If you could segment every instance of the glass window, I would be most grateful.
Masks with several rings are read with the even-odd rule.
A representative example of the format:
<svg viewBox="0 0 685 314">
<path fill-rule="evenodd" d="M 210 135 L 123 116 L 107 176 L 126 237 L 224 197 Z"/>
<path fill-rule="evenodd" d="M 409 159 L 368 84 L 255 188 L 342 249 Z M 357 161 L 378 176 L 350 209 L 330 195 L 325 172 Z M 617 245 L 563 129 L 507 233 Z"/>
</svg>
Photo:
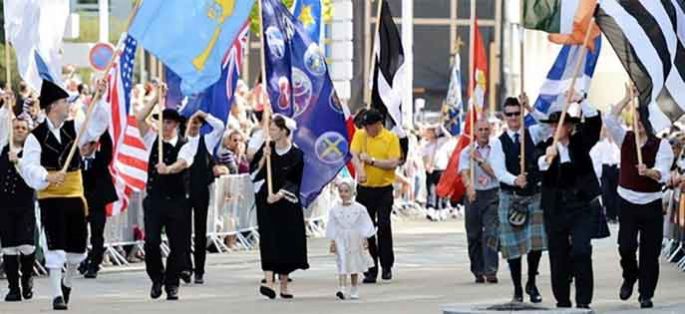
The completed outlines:
<svg viewBox="0 0 685 314">
<path fill-rule="evenodd" d="M 494 19 L 495 11 L 495 0 L 476 0 L 476 15 L 478 19 Z M 457 6 L 458 14 L 458 18 L 463 19 L 470 19 L 470 6 L 471 0 L 458 0 L 458 8 Z"/>
<path fill-rule="evenodd" d="M 449 18 L 450 14 L 451 0 L 414 0 L 414 14 L 415 18 Z"/>
</svg>

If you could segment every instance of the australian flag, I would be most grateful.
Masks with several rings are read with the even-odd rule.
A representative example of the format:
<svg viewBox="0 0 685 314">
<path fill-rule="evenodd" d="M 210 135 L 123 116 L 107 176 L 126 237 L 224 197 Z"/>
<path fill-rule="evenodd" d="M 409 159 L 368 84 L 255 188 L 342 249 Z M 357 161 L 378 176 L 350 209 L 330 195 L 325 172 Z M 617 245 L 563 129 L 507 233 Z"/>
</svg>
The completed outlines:
<svg viewBox="0 0 685 314">
<path fill-rule="evenodd" d="M 324 55 L 316 41 L 311 39 L 303 26 L 279 0 L 263 0 L 263 20 L 267 81 L 267 88 L 273 111 L 292 117 L 298 122 L 298 128 L 294 134 L 294 142 L 305 153 L 305 165 L 300 198 L 304 206 L 311 204 L 323 189 L 338 173 L 350 159 L 349 142 L 344 111 L 332 84 Z"/>
</svg>

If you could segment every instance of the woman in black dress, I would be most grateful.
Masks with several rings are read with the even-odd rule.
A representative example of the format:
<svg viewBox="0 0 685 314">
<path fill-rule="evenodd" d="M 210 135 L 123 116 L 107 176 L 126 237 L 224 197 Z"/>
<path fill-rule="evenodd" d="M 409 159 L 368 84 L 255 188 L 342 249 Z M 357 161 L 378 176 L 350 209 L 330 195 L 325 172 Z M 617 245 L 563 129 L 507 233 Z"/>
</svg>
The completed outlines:
<svg viewBox="0 0 685 314">
<path fill-rule="evenodd" d="M 266 283 L 260 287 L 260 293 L 273 300 L 276 296 L 274 288 L 274 274 L 278 274 L 280 283 L 280 296 L 287 299 L 294 298 L 288 288 L 288 277 L 291 272 L 300 269 L 304 270 L 309 268 L 307 260 L 306 235 L 303 213 L 299 198 L 300 190 L 300 183 L 303 175 L 304 157 L 302 151 L 293 145 L 290 136 L 296 127 L 295 121 L 280 115 L 275 115 L 269 127 L 269 134 L 272 142 L 262 146 L 255 156 L 251 165 L 251 171 L 256 193 L 257 216 L 260 236 L 260 247 L 261 263 Z M 271 156 L 273 195 L 269 195 L 266 177 L 266 156 Z"/>
</svg>

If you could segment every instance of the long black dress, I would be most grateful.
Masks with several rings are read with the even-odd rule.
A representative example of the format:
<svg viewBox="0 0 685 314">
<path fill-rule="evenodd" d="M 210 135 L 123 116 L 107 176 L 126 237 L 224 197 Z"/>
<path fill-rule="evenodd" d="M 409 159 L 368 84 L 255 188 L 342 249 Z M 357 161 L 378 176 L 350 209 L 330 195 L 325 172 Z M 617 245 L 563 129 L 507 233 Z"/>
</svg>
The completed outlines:
<svg viewBox="0 0 685 314">
<path fill-rule="evenodd" d="M 300 186 L 303 174 L 304 158 L 302 151 L 293 145 L 286 153 L 279 155 L 272 142 L 271 147 L 272 182 L 274 193 L 283 192 L 286 196 L 277 203 L 271 204 L 267 203 L 268 190 L 266 179 L 266 162 L 262 169 L 258 169 L 263 153 L 264 146 L 255 154 L 251 167 L 254 182 L 259 189 L 256 195 L 257 216 L 260 238 L 260 251 L 262 270 L 285 275 L 299 269 L 305 270 L 309 268 L 307 257 L 306 234 L 302 207 L 299 200 Z"/>
</svg>

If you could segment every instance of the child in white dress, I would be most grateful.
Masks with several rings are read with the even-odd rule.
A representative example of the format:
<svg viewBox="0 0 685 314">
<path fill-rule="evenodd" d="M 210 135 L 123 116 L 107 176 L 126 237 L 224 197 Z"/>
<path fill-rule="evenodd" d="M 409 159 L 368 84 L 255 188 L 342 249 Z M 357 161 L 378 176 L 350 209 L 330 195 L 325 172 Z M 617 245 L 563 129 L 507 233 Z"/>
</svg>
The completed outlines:
<svg viewBox="0 0 685 314">
<path fill-rule="evenodd" d="M 367 239 L 375 234 L 376 230 L 366 208 L 352 199 L 355 193 L 354 180 L 344 180 L 338 184 L 339 196 L 343 202 L 330 210 L 326 233 L 326 237 L 331 240 L 330 250 L 336 257 L 339 282 L 339 288 L 335 296 L 344 301 L 345 297 L 347 276 L 351 276 L 351 288 L 349 296 L 352 299 L 359 299 L 358 288 L 359 274 L 368 270 L 374 263 L 368 251 L 368 244 Z"/>
</svg>

